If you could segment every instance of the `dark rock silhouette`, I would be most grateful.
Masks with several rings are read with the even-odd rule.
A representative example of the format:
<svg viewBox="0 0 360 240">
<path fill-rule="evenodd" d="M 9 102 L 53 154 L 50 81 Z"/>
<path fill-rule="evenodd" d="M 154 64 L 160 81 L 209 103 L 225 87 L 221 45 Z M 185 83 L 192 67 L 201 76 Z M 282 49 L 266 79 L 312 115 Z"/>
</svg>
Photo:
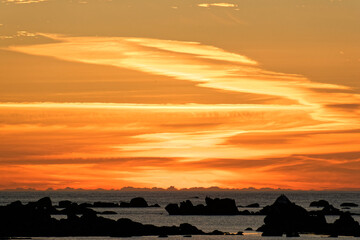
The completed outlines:
<svg viewBox="0 0 360 240">
<path fill-rule="evenodd" d="M 132 199 L 131 198 L 130 202 L 123 202 L 119 203 L 109 202 L 102 202 L 100 201 L 92 203 L 94 204 L 88 203 L 82 203 L 80 204 L 74 203 L 68 200 L 60 201 L 57 207 L 60 208 L 74 208 L 76 207 L 80 209 L 79 211 L 78 210 L 79 214 L 83 211 L 81 209 L 88 208 L 109 208 L 130 207 L 134 207 L 138 208 L 143 207 L 161 207 L 157 204 L 152 205 L 148 205 L 148 204 L 144 198 L 140 197 L 137 197 Z M 63 210 L 60 214 L 64 212 Z"/>
<path fill-rule="evenodd" d="M 114 208 L 119 207 L 119 204 L 110 202 L 94 202 L 94 203 L 92 207 L 97 208 Z"/>
<path fill-rule="evenodd" d="M 339 206 L 344 207 L 357 207 L 360 205 L 353 203 L 343 203 Z"/>
<path fill-rule="evenodd" d="M 54 211 L 50 198 L 45 198 L 35 202 L 24 205 L 19 201 L 14 202 L 6 206 L 0 206 L 0 238 L 20 237 L 78 236 L 115 236 L 119 237 L 142 236 L 189 235 L 205 235 L 206 233 L 187 223 L 180 224 L 180 226 L 169 226 L 159 227 L 148 224 L 143 224 L 127 219 L 123 218 L 116 221 L 102 217 L 97 216 L 97 213 L 93 210 L 74 203 L 65 202 L 61 204 L 66 209 L 67 218 L 58 220 L 51 218 L 52 211 Z M 225 234 L 222 232 L 218 231 L 217 234 Z M 82 214 L 78 214 L 82 208 Z"/>
<path fill-rule="evenodd" d="M 120 207 L 125 208 L 137 208 L 154 207 L 161 207 L 157 204 L 152 205 L 148 205 L 148 204 L 144 198 L 140 197 L 138 197 L 131 199 L 130 202 L 122 202 L 120 203 Z"/>
<path fill-rule="evenodd" d="M 254 204 L 250 204 L 245 207 L 249 208 L 258 208 L 261 206 L 257 203 L 252 203 Z"/>
<path fill-rule="evenodd" d="M 287 237 L 298 237 L 300 233 L 327 234 L 333 236 L 343 235 L 354 236 L 360 235 L 360 230 L 359 223 L 352 218 L 350 213 L 339 212 L 340 218 L 333 224 L 328 224 L 323 213 L 327 211 L 313 211 L 309 212 L 305 209 L 291 202 L 285 195 L 281 195 L 271 206 L 266 206 L 262 211 L 267 213 L 263 223 L 266 223 L 257 230 L 263 232 L 261 236 L 281 236 L 285 233 Z M 329 211 L 337 211 L 333 206 L 329 205 L 323 208 L 326 209 L 333 209 Z"/>
<path fill-rule="evenodd" d="M 327 205 L 329 206 L 325 206 L 322 210 L 318 211 L 314 211 L 320 213 L 324 215 L 339 215 L 343 213 L 342 211 L 338 209 L 331 205 Z"/>
<path fill-rule="evenodd" d="M 332 226 L 332 234 L 349 236 L 353 236 L 360 237 L 360 226 L 358 222 L 354 220 L 350 213 L 346 212 L 341 214 L 339 219 L 336 220 Z"/>
<path fill-rule="evenodd" d="M 185 201 L 180 203 L 180 207 L 178 204 L 168 204 L 165 208 L 169 215 L 237 215 L 241 214 L 237 208 L 236 203 L 235 205 L 235 200 L 226 198 L 222 199 L 216 198 L 214 199 L 207 197 L 205 199 L 206 206 L 202 204 L 194 206 L 190 200 Z"/>
<path fill-rule="evenodd" d="M 69 207 L 72 203 L 71 201 L 67 200 L 62 200 L 64 201 L 60 201 L 58 205 L 59 208 L 65 208 Z"/>
<path fill-rule="evenodd" d="M 328 201 L 324 200 L 320 200 L 318 201 L 314 201 L 310 203 L 310 207 L 326 207 L 330 205 Z"/>
<path fill-rule="evenodd" d="M 314 233 L 318 231 L 324 231 L 327 225 L 324 215 L 311 215 L 303 208 L 291 202 L 285 195 L 281 195 L 281 196 L 277 198 L 275 202 L 270 206 L 265 207 L 266 216 L 264 220 L 264 225 L 257 230 L 262 231 L 264 236 L 282 236 L 284 233 L 288 235 L 292 235 L 296 236 L 300 232 L 310 232 Z"/>
</svg>

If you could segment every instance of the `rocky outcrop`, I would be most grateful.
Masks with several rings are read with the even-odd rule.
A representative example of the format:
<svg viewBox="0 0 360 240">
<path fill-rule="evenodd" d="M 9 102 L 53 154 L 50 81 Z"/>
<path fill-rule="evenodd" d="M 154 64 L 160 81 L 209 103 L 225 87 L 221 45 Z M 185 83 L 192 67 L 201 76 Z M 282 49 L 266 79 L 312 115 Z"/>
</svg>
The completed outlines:
<svg viewBox="0 0 360 240">
<path fill-rule="evenodd" d="M 326 207 L 330 205 L 328 201 L 324 200 L 320 200 L 318 201 L 314 201 L 310 203 L 310 207 L 319 207 L 317 208 L 322 207 Z"/>
<path fill-rule="evenodd" d="M 207 197 L 206 196 L 205 201 L 206 205 L 201 204 L 194 206 L 190 199 L 180 203 L 180 205 L 176 204 L 168 204 L 165 208 L 169 215 L 237 215 L 241 214 L 236 205 L 235 200 L 227 198 L 223 199 L 216 198 L 214 199 Z"/>
<path fill-rule="evenodd" d="M 79 216 L 78 211 L 74 206 L 81 206 L 74 203 L 63 203 L 67 210 L 67 218 L 58 220 L 51 218 L 52 211 L 54 210 L 50 198 L 45 198 L 35 202 L 24 205 L 19 201 L 14 202 L 6 206 L 0 206 L 0 238 L 20 237 L 78 236 L 117 236 L 121 237 L 140 236 L 181 235 L 199 235 L 210 234 L 204 232 L 189 224 L 185 223 L 178 226 L 170 226 L 159 227 L 148 224 L 143 224 L 127 219 L 122 218 L 117 221 L 97 216 L 96 212 L 92 210 L 83 211 Z M 225 233 L 218 231 L 217 234 L 224 235 Z"/>
<path fill-rule="evenodd" d="M 145 199 L 141 197 L 138 197 L 131 199 L 129 203 L 127 202 L 122 202 L 120 203 L 120 207 L 124 207 L 129 208 L 129 207 L 136 208 L 153 207 L 159 207 L 159 205 L 157 204 L 149 206 Z"/>
<path fill-rule="evenodd" d="M 343 235 L 357 236 L 360 232 L 359 223 L 352 218 L 350 213 L 344 213 L 340 212 L 340 218 L 333 224 L 327 224 L 323 211 L 313 211 L 309 212 L 305 209 L 291 202 L 285 195 L 281 195 L 271 206 L 266 206 L 262 211 L 267 214 L 263 221 L 266 223 L 257 230 L 261 231 L 263 236 L 281 236 L 284 234 L 289 237 L 294 237 L 299 236 L 299 233 L 327 234 L 332 236 Z M 334 208 L 330 205 L 324 208 Z"/>
<path fill-rule="evenodd" d="M 73 208 L 77 207 L 81 209 L 82 208 L 117 208 L 122 207 L 127 208 L 132 207 L 136 208 L 151 207 L 161 207 L 157 204 L 151 205 L 148 204 L 144 198 L 140 197 L 138 197 L 131 199 L 130 202 L 123 202 L 119 203 L 109 202 L 102 202 L 100 201 L 92 203 L 94 204 L 88 203 L 82 203 L 80 204 L 74 203 L 68 200 L 60 201 L 57 207 L 60 208 Z"/>
<path fill-rule="evenodd" d="M 360 237 L 360 226 L 358 222 L 354 220 L 350 213 L 343 213 L 339 216 L 341 217 L 335 221 L 332 225 L 331 232 L 332 235 L 336 235 L 353 236 Z"/>
</svg>

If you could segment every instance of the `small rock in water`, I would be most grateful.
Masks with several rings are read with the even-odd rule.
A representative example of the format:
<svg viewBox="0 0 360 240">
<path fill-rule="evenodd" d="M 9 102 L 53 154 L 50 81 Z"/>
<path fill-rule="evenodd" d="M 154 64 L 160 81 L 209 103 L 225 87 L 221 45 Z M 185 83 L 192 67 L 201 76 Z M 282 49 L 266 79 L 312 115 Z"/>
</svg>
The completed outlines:
<svg viewBox="0 0 360 240">
<path fill-rule="evenodd" d="M 357 207 L 360 205 L 353 203 L 343 203 L 339 206 L 344 207 Z"/>
</svg>

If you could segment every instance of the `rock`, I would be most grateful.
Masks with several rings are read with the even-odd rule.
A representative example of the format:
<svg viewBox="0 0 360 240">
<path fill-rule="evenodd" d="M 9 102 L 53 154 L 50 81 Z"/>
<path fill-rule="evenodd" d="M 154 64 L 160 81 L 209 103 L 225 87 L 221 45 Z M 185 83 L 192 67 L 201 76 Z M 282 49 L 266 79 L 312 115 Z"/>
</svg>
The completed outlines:
<svg viewBox="0 0 360 240">
<path fill-rule="evenodd" d="M 343 212 L 342 211 L 338 209 L 331 205 L 327 205 L 329 206 L 325 206 L 320 212 L 324 215 L 339 215 Z"/>
<path fill-rule="evenodd" d="M 130 203 L 131 207 L 148 207 L 148 204 L 144 198 L 138 197 L 136 198 L 131 199 Z"/>
<path fill-rule="evenodd" d="M 286 235 L 286 237 L 300 237 L 299 233 L 297 232 L 287 232 Z"/>
<path fill-rule="evenodd" d="M 119 204 L 110 202 L 94 202 L 93 207 L 96 208 L 114 208 L 119 207 Z"/>
<path fill-rule="evenodd" d="M 244 230 L 246 231 L 253 231 L 253 228 L 249 227 Z"/>
<path fill-rule="evenodd" d="M 267 229 L 268 230 L 263 231 L 262 235 L 260 236 L 280 236 L 280 238 L 283 234 L 283 231 L 279 231 Z"/>
<path fill-rule="evenodd" d="M 210 235 L 224 235 L 224 232 L 217 230 L 215 230 L 209 233 L 207 234 Z"/>
<path fill-rule="evenodd" d="M 106 215 L 115 215 L 118 213 L 114 211 L 104 211 L 99 214 Z"/>
<path fill-rule="evenodd" d="M 165 209 L 169 214 L 170 215 L 180 215 L 180 212 L 178 204 L 168 204 L 165 208 Z"/>
<path fill-rule="evenodd" d="M 239 231 L 235 234 L 238 235 L 243 235 L 243 232 L 241 231 Z"/>
<path fill-rule="evenodd" d="M 257 203 L 252 203 L 254 204 L 250 204 L 245 207 L 249 208 L 258 208 L 261 206 Z"/>
<path fill-rule="evenodd" d="M 149 206 L 145 199 L 141 197 L 137 197 L 132 199 L 131 199 L 129 203 L 125 202 L 121 202 L 120 205 L 120 207 L 125 208 L 134 207 L 132 208 L 136 208 L 153 207 L 161 207 L 157 204 L 155 204 L 151 206 Z"/>
<path fill-rule="evenodd" d="M 82 203 L 80 204 L 79 205 L 79 206 L 85 208 L 90 208 L 94 206 L 90 203 Z"/>
<path fill-rule="evenodd" d="M 326 218 L 322 215 L 311 215 L 303 208 L 291 202 L 285 195 L 282 195 L 276 199 L 276 200 L 271 206 L 267 206 L 266 209 L 267 214 L 264 220 L 264 225 L 257 230 L 262 231 L 264 236 L 281 236 L 285 233 L 310 232 L 324 231 L 326 227 Z"/>
<path fill-rule="evenodd" d="M 357 207 L 360 205 L 353 203 L 343 203 L 339 206 L 344 207 Z"/>
<path fill-rule="evenodd" d="M 65 208 L 69 207 L 72 203 L 72 202 L 68 200 L 63 200 L 65 201 L 60 201 L 58 205 L 59 208 Z"/>
<path fill-rule="evenodd" d="M 324 200 L 320 200 L 318 201 L 314 201 L 310 203 L 310 207 L 326 207 L 330 205 L 328 201 Z"/>
<path fill-rule="evenodd" d="M 354 220 L 354 219 L 349 212 L 345 212 L 340 215 L 339 219 L 338 219 L 333 223 L 332 232 L 333 230 L 332 234 L 342 235 L 349 236 L 359 236 L 360 234 L 360 226 L 358 222 Z"/>
<path fill-rule="evenodd" d="M 237 208 L 234 200 L 226 198 L 222 199 L 217 198 L 213 199 L 208 197 L 205 198 L 206 206 L 200 204 L 195 207 L 189 199 L 185 201 L 180 203 L 180 207 L 178 204 L 168 204 L 165 208 L 167 212 L 171 215 L 239 215 L 240 213 Z"/>
<path fill-rule="evenodd" d="M 64 203 L 67 207 L 61 211 L 66 211 L 67 218 L 58 220 L 51 218 L 50 212 L 52 207 L 51 200 L 46 198 L 39 201 L 25 205 L 18 201 L 5 206 L 0 206 L 0 238 L 13 238 L 18 236 L 25 237 L 40 237 L 91 236 L 115 236 L 120 237 L 143 236 L 157 236 L 180 235 L 205 235 L 205 233 L 194 226 L 184 223 L 179 226 L 167 227 L 169 226 L 158 227 L 153 225 L 137 223 L 129 219 L 120 219 L 117 221 L 98 216 L 94 210 L 82 206 L 75 203 Z M 82 215 L 80 218 L 77 214 L 82 211 Z"/>
<path fill-rule="evenodd" d="M 150 205 L 149 207 L 158 208 L 161 206 L 158 204 L 152 204 L 154 205 Z"/>
</svg>

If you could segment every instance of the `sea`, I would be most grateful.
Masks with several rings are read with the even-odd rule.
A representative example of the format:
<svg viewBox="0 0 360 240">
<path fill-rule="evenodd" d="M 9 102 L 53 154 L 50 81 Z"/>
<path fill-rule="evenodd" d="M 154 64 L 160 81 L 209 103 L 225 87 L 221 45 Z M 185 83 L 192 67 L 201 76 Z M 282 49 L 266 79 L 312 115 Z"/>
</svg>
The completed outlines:
<svg viewBox="0 0 360 240">
<path fill-rule="evenodd" d="M 96 208 L 95 211 L 114 211 L 118 214 L 112 215 L 104 215 L 104 217 L 113 219 L 126 218 L 145 224 L 152 224 L 158 226 L 168 226 L 179 225 L 182 223 L 189 223 L 206 232 L 210 232 L 214 230 L 219 230 L 224 232 L 235 233 L 242 231 L 244 235 L 206 236 L 191 236 L 191 239 L 198 240 L 217 240 L 224 239 L 228 240 L 239 239 L 249 240 L 264 239 L 273 240 L 286 238 L 285 236 L 281 237 L 261 237 L 261 234 L 255 230 L 263 224 L 264 216 L 245 216 L 241 215 L 233 216 L 171 216 L 165 211 L 165 206 L 170 203 L 179 203 L 186 200 L 191 200 L 194 205 L 199 204 L 205 204 L 205 197 L 220 198 L 228 198 L 235 199 L 237 206 L 245 206 L 255 203 L 259 204 L 261 208 L 253 208 L 239 207 L 239 210 L 257 211 L 267 205 L 271 205 L 280 194 L 285 194 L 291 201 L 309 210 L 317 209 L 308 207 L 312 201 L 317 201 L 322 199 L 326 200 L 335 207 L 341 209 L 340 204 L 347 202 L 360 204 L 360 191 L 99 191 L 80 191 L 0 191 L 0 205 L 5 205 L 17 200 L 19 200 L 23 203 L 33 202 L 43 197 L 50 197 L 54 205 L 57 205 L 59 201 L 68 200 L 78 203 L 93 203 L 98 201 L 119 203 L 120 202 L 128 202 L 133 198 L 138 197 L 142 197 L 147 201 L 149 205 L 160 204 L 161 208 Z M 35 237 L 31 239 L 45 240 L 43 239 L 56 240 L 80 240 L 121 239 L 156 240 L 158 236 L 145 236 L 141 237 L 122 238 L 106 237 L 51 237 L 41 238 Z M 328 238 L 328 236 L 304 234 L 296 239 L 311 239 Z M 360 223 L 360 207 L 355 207 L 350 209 L 343 209 L 344 211 L 348 210 L 359 215 L 352 216 Z M 166 239 L 173 240 L 188 239 L 190 236 L 170 236 Z M 334 222 L 339 216 L 327 216 L 327 222 Z M 341 237 L 337 239 L 354 239 L 354 237 Z M 57 215 L 53 218 L 65 218 L 66 216 Z M 251 227 L 254 230 L 244 230 Z"/>
</svg>

